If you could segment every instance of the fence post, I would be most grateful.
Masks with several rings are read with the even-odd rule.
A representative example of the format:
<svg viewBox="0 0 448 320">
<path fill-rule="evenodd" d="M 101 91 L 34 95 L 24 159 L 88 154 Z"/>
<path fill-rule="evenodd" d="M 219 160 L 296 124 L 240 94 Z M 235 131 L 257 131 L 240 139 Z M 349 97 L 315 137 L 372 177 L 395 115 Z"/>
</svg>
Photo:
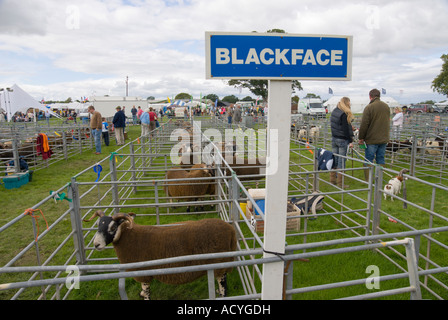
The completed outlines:
<svg viewBox="0 0 448 320">
<path fill-rule="evenodd" d="M 408 242 L 405 246 L 406 250 L 406 257 L 408 269 L 410 286 L 414 287 L 416 290 L 411 292 L 411 300 L 420 300 L 422 299 L 419 280 L 418 272 L 418 268 L 415 248 L 414 245 L 414 240 L 411 238 L 407 238 Z"/>
<path fill-rule="evenodd" d="M 112 191 L 113 202 L 117 207 L 119 204 L 119 197 L 118 186 L 115 182 L 117 181 L 116 160 L 116 155 L 112 154 L 109 160 L 110 170 L 110 174 L 112 185 L 111 184 Z M 119 213 L 119 208 L 114 208 L 114 213 Z"/>
<path fill-rule="evenodd" d="M 156 205 L 159 203 L 159 194 L 158 185 L 158 181 L 154 180 L 153 184 L 154 184 L 155 201 L 156 207 L 156 224 L 159 225 L 160 225 L 160 213 L 159 206 Z"/>
<path fill-rule="evenodd" d="M 381 202 L 381 195 L 382 195 L 380 191 L 382 185 L 383 175 L 382 167 L 380 166 L 375 166 L 376 170 L 375 171 L 375 176 L 374 197 L 373 213 L 372 234 L 376 236 L 379 232 L 380 219 L 381 213 L 380 214 Z M 373 170 L 373 166 L 372 169 L 370 170 Z"/>
<path fill-rule="evenodd" d="M 15 137 L 12 140 L 12 144 L 13 156 L 15 172 L 20 172 L 20 163 L 19 150 L 18 152 L 19 145 L 18 140 L 19 140 L 17 136 L 13 136 Z"/>
<path fill-rule="evenodd" d="M 64 159 L 67 160 L 68 160 L 67 145 L 67 136 L 65 130 L 63 130 L 62 135 L 63 143 L 63 147 Z"/>
<path fill-rule="evenodd" d="M 146 143 L 148 135 L 144 136 L 142 134 L 141 139 L 141 145 L 142 163 L 142 167 L 145 174 L 146 176 L 146 171 L 145 171 L 147 167 L 146 150 Z"/>
<path fill-rule="evenodd" d="M 131 167 L 131 171 L 132 181 L 136 181 L 136 174 L 135 169 L 136 171 L 135 160 L 134 145 L 132 141 L 131 141 L 129 145 L 130 151 L 131 157 L 130 155 Z M 135 183 L 133 183 L 133 188 L 132 188 L 134 195 L 137 191 L 137 188 Z"/>
<path fill-rule="evenodd" d="M 81 129 L 79 128 L 76 130 L 78 134 L 79 149 L 80 154 L 82 154 L 82 144 Z"/>
<path fill-rule="evenodd" d="M 230 182 L 231 184 L 231 192 L 230 196 L 231 202 L 230 201 L 231 206 L 230 215 L 230 220 L 236 223 L 239 219 L 239 210 L 237 206 L 239 197 L 239 187 L 236 178 L 236 173 L 232 171 L 232 174 Z"/>
<path fill-rule="evenodd" d="M 293 289 L 293 281 L 294 261 L 290 260 L 285 263 L 285 273 L 284 278 L 285 276 L 284 285 L 285 286 L 284 293 L 284 300 L 292 300 L 292 294 L 286 294 L 286 291 Z M 286 255 L 293 254 L 293 252 L 291 251 L 286 251 Z"/>
<path fill-rule="evenodd" d="M 75 178 L 71 177 L 71 182 L 68 187 L 68 195 L 72 202 L 69 202 L 71 219 L 73 234 L 74 245 L 78 264 L 82 265 L 86 264 L 86 258 L 84 242 L 82 228 L 82 222 L 80 208 L 80 198 L 78 186 Z"/>
<path fill-rule="evenodd" d="M 411 158 L 410 165 L 410 174 L 411 176 L 415 176 L 415 168 L 417 149 L 417 139 L 416 135 L 413 135 L 412 140 Z"/>
<path fill-rule="evenodd" d="M 318 178 L 319 180 L 319 174 L 317 173 L 318 169 L 318 163 L 316 155 L 317 150 L 315 147 L 312 157 L 313 155 L 313 171 L 315 171 L 315 173 L 313 175 L 313 185 L 312 192 L 320 191 L 319 190 L 319 183 Z"/>
</svg>

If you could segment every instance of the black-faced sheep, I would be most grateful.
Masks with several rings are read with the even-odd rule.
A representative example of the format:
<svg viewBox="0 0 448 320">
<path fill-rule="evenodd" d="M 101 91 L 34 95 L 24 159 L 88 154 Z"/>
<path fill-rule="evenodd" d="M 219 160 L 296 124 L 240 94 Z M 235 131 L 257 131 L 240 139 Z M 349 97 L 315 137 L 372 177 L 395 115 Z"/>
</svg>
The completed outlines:
<svg viewBox="0 0 448 320">
<path fill-rule="evenodd" d="M 102 250 L 111 242 L 121 264 L 140 262 L 189 255 L 236 251 L 236 235 L 233 226 L 219 219 L 206 219 L 195 221 L 180 222 L 172 225 L 158 226 L 140 225 L 135 223 L 130 215 L 122 213 L 117 214 L 112 217 L 106 215 L 99 209 L 90 219 L 85 221 L 90 221 L 96 217 L 100 217 L 98 224 L 98 230 L 94 238 L 94 245 L 97 250 Z M 206 274 L 206 271 L 198 271 L 173 274 L 135 277 L 134 279 L 142 284 L 142 291 L 140 295 L 149 300 L 150 296 L 150 282 L 155 279 L 167 284 L 182 284 L 191 282 Z M 217 259 L 189 261 L 165 264 L 161 266 L 127 270 L 128 271 L 181 267 L 234 261 L 234 258 L 215 258 Z M 218 281 L 219 291 L 220 296 L 226 296 L 226 275 L 232 268 L 214 270 L 215 277 Z"/>
<path fill-rule="evenodd" d="M 409 151 L 412 147 L 412 142 L 408 139 L 403 141 L 396 140 L 392 140 L 387 143 L 386 148 L 387 151 L 396 152 L 402 149 L 409 149 Z"/>
<path fill-rule="evenodd" d="M 168 181 L 165 190 L 166 196 L 174 198 L 177 200 L 197 201 L 199 197 L 204 196 L 210 189 L 211 179 L 199 180 L 192 180 L 198 178 L 211 177 L 210 171 L 205 164 L 195 164 L 189 171 L 179 168 L 173 168 L 168 170 L 166 176 L 166 180 L 181 179 L 185 180 L 173 181 Z M 190 206 L 187 207 L 187 212 L 190 212 Z"/>
</svg>

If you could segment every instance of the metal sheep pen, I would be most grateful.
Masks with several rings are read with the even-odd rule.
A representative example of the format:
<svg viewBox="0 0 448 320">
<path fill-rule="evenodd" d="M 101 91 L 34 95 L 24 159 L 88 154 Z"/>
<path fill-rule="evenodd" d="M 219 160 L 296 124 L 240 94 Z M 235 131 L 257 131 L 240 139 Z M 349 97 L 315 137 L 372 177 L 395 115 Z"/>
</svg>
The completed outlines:
<svg viewBox="0 0 448 320">
<path fill-rule="evenodd" d="M 369 167 L 371 180 L 367 182 L 362 179 L 362 163 L 359 159 L 346 157 L 356 165 L 341 171 L 352 187 L 343 190 L 327 182 L 327 172 L 317 170 L 314 146 L 298 141 L 292 141 L 294 146 L 291 150 L 288 200 L 317 192 L 324 196 L 324 208 L 315 215 L 288 215 L 289 220 L 300 219 L 300 228 L 287 232 L 287 254 L 263 260 L 263 233 L 256 230 L 256 222 L 262 220 L 265 215 L 248 189 L 256 189 L 256 181 L 242 181 L 234 174 L 227 175 L 227 164 L 224 158 L 211 179 L 215 184 L 215 193 L 203 197 L 201 203 L 207 206 L 207 210 L 187 213 L 183 208 L 196 202 L 186 201 L 171 203 L 162 190 L 167 182 L 164 176 L 167 169 L 172 166 L 169 153 L 178 141 L 171 141 L 171 133 L 178 127 L 173 120 L 155 131 L 152 138 L 142 137 L 124 146 L 110 156 L 74 176 L 72 180 L 55 192 L 59 194 L 66 192 L 66 199 L 55 204 L 51 195 L 31 208 L 43 210 L 48 221 L 48 231 L 33 218 L 34 233 L 16 240 L 19 254 L 10 256 L 0 271 L 7 279 L 0 284 L 0 296 L 9 299 L 68 299 L 76 294 L 75 282 L 67 289 L 67 270 L 77 269 L 81 272 L 76 279 L 80 282 L 120 279 L 117 291 L 122 299 L 128 298 L 123 279 L 139 274 L 173 273 L 192 271 L 187 268 L 168 270 L 164 269 L 124 272 L 129 266 L 115 264 L 117 258 L 108 250 L 99 256 L 93 249 L 92 238 L 96 230 L 95 225 L 82 225 L 82 219 L 91 215 L 96 209 L 104 209 L 108 215 L 117 212 L 135 212 L 138 220 L 155 225 L 205 217 L 217 217 L 233 223 L 239 240 L 237 252 L 219 254 L 232 256 L 236 259 L 232 264 L 237 270 L 235 275 L 239 280 L 238 289 L 228 299 L 260 299 L 262 264 L 284 260 L 286 271 L 284 292 L 287 299 L 299 297 L 307 293 L 339 287 L 365 286 L 367 278 L 319 283 L 319 274 L 314 276 L 317 283 L 305 285 L 299 280 L 304 259 L 326 263 L 321 257 L 376 250 L 380 254 L 374 256 L 388 264 L 397 265 L 399 272 L 382 276 L 380 280 L 409 278 L 410 285 L 392 290 L 370 291 L 366 289 L 353 297 L 359 299 L 399 293 L 411 293 L 411 299 L 420 299 L 425 288 L 424 298 L 447 299 L 446 291 L 448 287 L 446 254 L 448 249 L 448 221 L 442 204 L 436 201 L 439 194 L 443 195 L 448 191 L 445 187 L 409 176 L 406 184 L 415 183 L 432 190 L 428 204 L 421 205 L 409 194 L 397 197 L 396 206 L 405 203 L 413 209 L 412 216 L 381 201 L 382 191 L 383 175 L 397 172 L 379 167 Z M 0 241 L 11 241 L 16 229 L 29 222 L 26 215 L 22 214 L 0 228 Z M 214 128 L 225 131 L 226 125 L 214 119 L 201 121 L 201 129 Z M 210 272 L 206 297 L 215 299 L 214 282 Z M 248 201 L 260 213 L 254 217 L 242 208 Z M 137 263 L 134 267 L 165 264 L 168 260 Z M 201 135 L 201 147 L 212 142 L 209 137 Z M 413 221 L 416 214 L 427 218 L 424 223 Z M 223 265 L 203 265 L 201 269 L 212 270 Z M 179 257 L 169 260 L 203 259 L 199 257 Z M 99 165 L 104 169 L 99 174 L 92 169 Z M 37 262 L 29 262 L 33 256 Z M 55 215 L 46 214 L 53 211 Z M 389 218 L 398 222 L 390 222 Z"/>
<path fill-rule="evenodd" d="M 14 168 L 15 173 L 20 171 L 19 160 L 21 158 L 26 162 L 31 170 L 37 170 L 48 167 L 51 164 L 63 160 L 67 160 L 74 155 L 84 152 L 93 148 L 94 144 L 91 136 L 89 127 L 81 124 L 66 124 L 54 126 L 38 126 L 28 123 L 17 123 L 13 125 L 0 126 L 0 171 L 6 171 L 7 168 Z M 42 133 L 46 135 L 48 139 L 48 144 L 52 153 L 50 157 L 44 158 L 38 151 L 37 137 Z M 13 160 L 14 166 L 7 166 Z"/>
</svg>

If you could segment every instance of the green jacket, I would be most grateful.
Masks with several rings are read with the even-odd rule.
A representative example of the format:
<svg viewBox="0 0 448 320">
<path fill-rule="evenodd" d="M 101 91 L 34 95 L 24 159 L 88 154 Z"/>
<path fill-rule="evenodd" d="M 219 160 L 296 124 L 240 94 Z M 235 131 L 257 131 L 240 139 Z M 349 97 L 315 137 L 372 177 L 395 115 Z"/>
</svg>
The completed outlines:
<svg viewBox="0 0 448 320">
<path fill-rule="evenodd" d="M 388 105 L 380 100 L 379 98 L 375 98 L 366 106 L 363 112 L 362 119 L 359 132 L 359 139 L 364 141 L 368 144 L 384 144 L 389 142 L 390 120 L 390 109 Z"/>
</svg>

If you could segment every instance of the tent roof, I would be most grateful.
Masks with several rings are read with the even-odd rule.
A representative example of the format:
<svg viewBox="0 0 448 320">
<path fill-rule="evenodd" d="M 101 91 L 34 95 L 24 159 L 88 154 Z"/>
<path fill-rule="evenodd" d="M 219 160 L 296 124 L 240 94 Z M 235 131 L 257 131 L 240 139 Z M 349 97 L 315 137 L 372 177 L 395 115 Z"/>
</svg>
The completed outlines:
<svg viewBox="0 0 448 320">
<path fill-rule="evenodd" d="M 59 116 L 38 102 L 22 89 L 18 85 L 14 84 L 11 88 L 12 91 L 3 91 L 1 95 L 1 108 L 6 112 L 8 121 L 11 121 L 13 115 L 17 112 L 25 112 L 31 108 L 38 109 L 44 111 L 49 111 L 51 115 L 58 117 Z"/>
</svg>

